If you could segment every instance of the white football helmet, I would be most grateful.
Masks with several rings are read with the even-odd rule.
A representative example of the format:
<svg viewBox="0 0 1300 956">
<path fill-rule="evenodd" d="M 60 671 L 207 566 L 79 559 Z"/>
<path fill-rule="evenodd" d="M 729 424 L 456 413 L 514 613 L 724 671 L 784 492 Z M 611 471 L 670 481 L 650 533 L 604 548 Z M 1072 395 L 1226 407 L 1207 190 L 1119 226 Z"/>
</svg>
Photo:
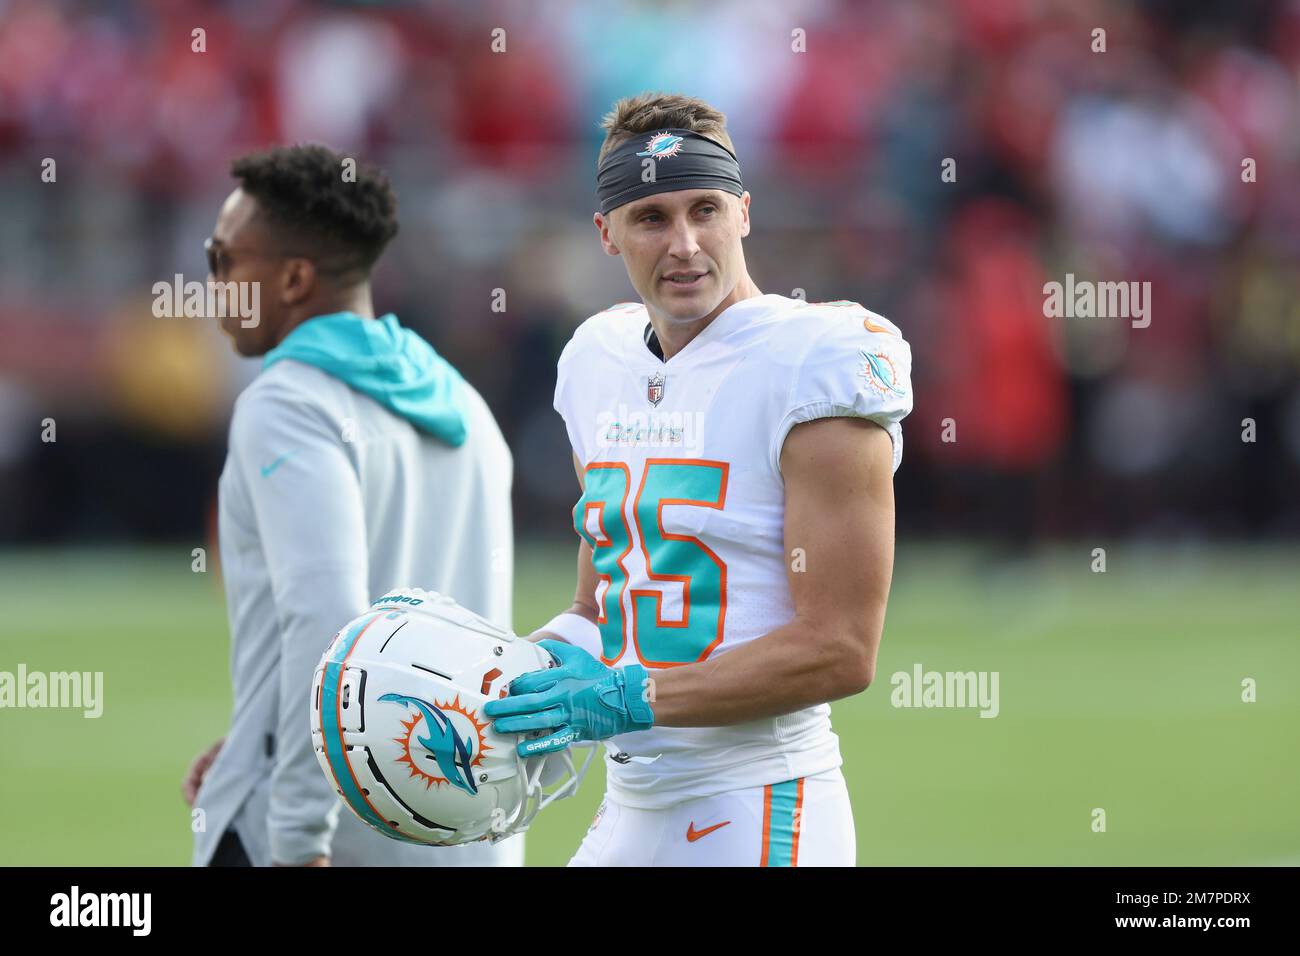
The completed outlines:
<svg viewBox="0 0 1300 956">
<path fill-rule="evenodd" d="M 346 804 L 365 823 L 393 838 L 428 845 L 455 845 L 485 839 L 494 842 L 526 829 L 538 812 L 555 800 L 575 794 L 596 750 L 593 745 L 576 761 L 571 749 L 540 757 L 521 758 L 515 748 L 522 735 L 498 735 L 481 711 L 486 701 L 505 696 L 511 679 L 555 664 L 545 649 L 496 626 L 435 592 L 404 588 L 389 592 L 336 634 L 315 672 L 310 705 L 313 743 L 322 771 Z"/>
</svg>

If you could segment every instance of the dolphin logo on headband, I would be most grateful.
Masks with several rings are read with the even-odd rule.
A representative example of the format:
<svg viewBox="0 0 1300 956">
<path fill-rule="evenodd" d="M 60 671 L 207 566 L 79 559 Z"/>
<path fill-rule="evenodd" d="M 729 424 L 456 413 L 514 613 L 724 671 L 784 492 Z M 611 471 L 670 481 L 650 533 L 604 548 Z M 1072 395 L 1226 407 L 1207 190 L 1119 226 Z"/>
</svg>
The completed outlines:
<svg viewBox="0 0 1300 956">
<path fill-rule="evenodd" d="M 681 149 L 684 138 L 668 132 L 660 132 L 653 135 L 648 142 L 645 150 L 637 153 L 638 157 L 668 158 L 676 155 Z"/>
<path fill-rule="evenodd" d="M 744 193 L 739 164 L 733 152 L 716 141 L 692 130 L 671 128 L 655 131 L 647 140 L 629 139 L 610 149 L 597 168 L 597 197 L 601 214 L 608 215 L 611 210 L 634 200 L 658 193 L 679 190 L 714 188 L 739 196 Z M 666 158 L 674 158 L 674 162 L 656 170 L 653 176 L 645 176 L 645 167 Z"/>
</svg>

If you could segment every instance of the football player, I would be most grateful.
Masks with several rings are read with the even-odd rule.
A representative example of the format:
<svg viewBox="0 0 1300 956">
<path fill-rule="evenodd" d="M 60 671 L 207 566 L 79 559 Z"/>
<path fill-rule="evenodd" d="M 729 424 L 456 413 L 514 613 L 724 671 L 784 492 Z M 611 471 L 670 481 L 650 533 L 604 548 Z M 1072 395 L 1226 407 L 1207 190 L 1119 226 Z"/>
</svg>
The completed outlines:
<svg viewBox="0 0 1300 956">
<path fill-rule="evenodd" d="M 573 512 L 579 543 L 575 604 L 535 633 L 560 666 L 523 676 L 485 710 L 500 732 L 534 734 L 517 744 L 522 755 L 548 752 L 582 740 L 608 740 L 607 799 L 570 865 L 852 865 L 855 861 L 854 825 L 828 702 L 862 692 L 873 678 L 892 573 L 894 526 L 892 477 L 903 452 L 900 421 L 911 410 L 910 349 L 894 324 L 852 302 L 813 303 L 760 290 L 748 273 L 741 241 L 750 233 L 750 198 L 722 114 L 693 97 L 646 94 L 619 102 L 602 123 L 607 135 L 598 158 L 596 227 L 605 253 L 622 257 L 640 302 L 615 305 L 579 326 L 560 358 L 554 404 L 566 425 L 582 495 Z"/>
</svg>

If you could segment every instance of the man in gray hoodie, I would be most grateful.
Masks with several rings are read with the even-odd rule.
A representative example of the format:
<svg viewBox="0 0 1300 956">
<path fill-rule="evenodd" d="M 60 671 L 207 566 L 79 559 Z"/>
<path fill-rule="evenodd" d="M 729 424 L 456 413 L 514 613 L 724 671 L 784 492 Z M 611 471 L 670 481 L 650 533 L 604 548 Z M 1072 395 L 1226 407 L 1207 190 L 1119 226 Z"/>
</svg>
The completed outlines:
<svg viewBox="0 0 1300 956">
<path fill-rule="evenodd" d="M 389 588 L 413 586 L 436 590 L 503 627 L 511 627 L 511 455 L 485 402 L 432 347 L 390 314 L 375 318 L 369 281 L 371 268 L 397 230 L 395 198 L 383 174 L 319 146 L 298 146 L 242 157 L 231 168 L 240 184 L 225 201 L 207 245 L 210 277 L 229 304 L 222 324 L 240 355 L 263 357 L 263 371 L 236 402 L 219 490 L 219 537 L 232 639 L 233 721 L 227 737 L 196 758 L 183 783 L 183 795 L 198 813 L 194 865 L 520 865 L 523 857 L 522 835 L 500 843 L 430 849 L 388 839 L 346 812 L 318 766 L 309 731 L 309 691 L 314 668 L 334 633 Z M 232 305 L 256 288 L 257 313 L 250 322 Z"/>
</svg>

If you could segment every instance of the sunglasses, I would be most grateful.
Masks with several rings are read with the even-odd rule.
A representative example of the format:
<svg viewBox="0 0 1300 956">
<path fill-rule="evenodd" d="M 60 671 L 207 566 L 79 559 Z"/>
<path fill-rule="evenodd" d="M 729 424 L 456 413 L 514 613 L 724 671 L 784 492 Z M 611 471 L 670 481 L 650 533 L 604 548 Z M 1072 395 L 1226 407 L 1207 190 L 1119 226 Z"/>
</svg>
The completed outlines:
<svg viewBox="0 0 1300 956">
<path fill-rule="evenodd" d="M 290 251 L 262 252 L 251 250 L 238 250 L 238 257 L 243 258 L 286 258 L 297 257 L 309 259 L 315 267 L 317 272 L 322 274 L 346 272 L 354 266 L 348 263 L 331 263 L 317 261 L 313 257 Z M 204 249 L 210 274 L 219 279 L 227 274 L 232 265 L 232 250 L 226 247 L 212 237 L 208 237 L 204 242 Z"/>
<path fill-rule="evenodd" d="M 211 237 L 204 240 L 204 249 L 210 274 L 217 278 L 226 275 L 232 264 L 231 250 L 222 245 Z M 241 250 L 238 255 L 245 258 L 273 258 L 282 256 L 282 253 L 261 253 L 251 250 Z"/>
</svg>

